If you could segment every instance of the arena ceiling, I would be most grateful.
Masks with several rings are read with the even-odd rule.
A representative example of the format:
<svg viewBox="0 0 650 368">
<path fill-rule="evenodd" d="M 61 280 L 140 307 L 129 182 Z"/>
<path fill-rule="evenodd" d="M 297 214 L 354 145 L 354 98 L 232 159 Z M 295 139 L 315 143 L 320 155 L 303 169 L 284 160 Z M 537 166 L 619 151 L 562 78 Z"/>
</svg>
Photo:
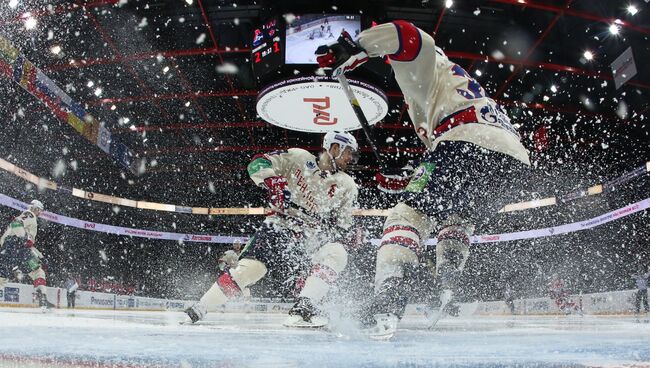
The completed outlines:
<svg viewBox="0 0 650 368">
<path fill-rule="evenodd" d="M 490 95 L 508 108 L 521 129 L 527 145 L 533 149 L 535 132 L 544 125 L 553 141 L 565 142 L 563 150 L 612 148 L 617 141 L 622 152 L 630 148 L 630 142 L 642 142 L 630 156 L 640 156 L 638 163 L 648 159 L 648 137 L 647 116 L 650 112 L 650 69 L 643 63 L 650 58 L 650 7 L 642 0 L 621 1 L 461 0 L 335 2 L 279 1 L 274 2 L 186 0 L 137 1 L 125 0 L 49 1 L 46 6 L 42 0 L 13 0 L 1 5 L 0 33 L 14 42 L 27 57 L 136 153 L 137 163 L 134 173 L 123 170 L 108 156 L 57 119 L 32 97 L 1 77 L 2 92 L 13 95 L 2 103 L 4 120 L 3 157 L 42 176 L 51 177 L 72 186 L 132 198 L 199 206 L 206 197 L 214 205 L 246 204 L 248 197 L 232 198 L 232 191 L 221 188 L 251 186 L 244 171 L 250 157 L 258 152 L 295 146 L 318 152 L 320 136 L 284 130 L 265 123 L 256 114 L 255 103 L 259 87 L 251 69 L 250 56 L 253 29 L 268 15 L 269 8 L 285 13 L 343 10 L 362 13 L 379 22 L 405 18 L 433 35 L 449 56 L 480 82 Z M 423 149 L 412 132 L 401 93 L 390 75 L 376 79 L 389 97 L 389 115 L 374 129 L 383 153 L 405 153 L 393 162 L 397 165 Z M 637 62 L 638 75 L 619 89 L 614 88 L 610 63 L 630 46 Z M 378 168 L 362 135 L 358 134 L 364 155 L 354 174 L 370 188 L 372 175 Z M 61 160 L 71 169 L 60 172 L 53 169 Z M 179 193 L 205 194 L 196 197 Z"/>
</svg>

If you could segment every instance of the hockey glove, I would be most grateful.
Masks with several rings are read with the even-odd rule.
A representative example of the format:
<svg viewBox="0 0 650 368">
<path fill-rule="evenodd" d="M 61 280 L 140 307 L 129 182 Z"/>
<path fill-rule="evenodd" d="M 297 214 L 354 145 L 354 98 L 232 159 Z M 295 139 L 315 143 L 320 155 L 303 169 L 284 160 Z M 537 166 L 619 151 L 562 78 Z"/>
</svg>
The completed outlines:
<svg viewBox="0 0 650 368">
<path fill-rule="evenodd" d="M 274 207 L 283 210 L 288 208 L 291 195 L 287 187 L 288 183 L 286 178 L 282 176 L 274 176 L 265 179 L 264 184 L 268 191 L 268 195 L 269 203 Z"/>
<path fill-rule="evenodd" d="M 413 176 L 413 170 L 412 166 L 408 165 L 401 169 L 390 169 L 383 172 L 379 172 L 375 174 L 378 189 L 386 193 L 394 194 L 403 192 Z"/>
<path fill-rule="evenodd" d="M 362 48 L 357 45 L 348 33 L 344 31 L 335 43 L 328 45 L 320 45 L 315 52 L 319 67 L 323 68 L 326 74 L 334 78 L 339 76 L 348 71 L 355 69 L 362 64 L 366 62 L 369 58 L 366 52 Z"/>
</svg>

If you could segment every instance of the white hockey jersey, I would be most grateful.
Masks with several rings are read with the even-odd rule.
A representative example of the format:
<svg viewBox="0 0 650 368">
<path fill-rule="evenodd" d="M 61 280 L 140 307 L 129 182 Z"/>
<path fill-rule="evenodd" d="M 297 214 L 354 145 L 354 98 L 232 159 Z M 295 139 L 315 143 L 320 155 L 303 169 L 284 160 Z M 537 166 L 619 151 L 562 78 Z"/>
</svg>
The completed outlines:
<svg viewBox="0 0 650 368">
<path fill-rule="evenodd" d="M 352 211 L 356 204 L 358 193 L 357 185 L 349 175 L 341 171 L 331 173 L 319 169 L 316 157 L 307 151 L 299 148 L 293 148 L 286 150 L 276 151 L 254 157 L 253 161 L 248 166 L 248 172 L 252 180 L 258 185 L 263 185 L 265 179 L 274 176 L 284 176 L 287 180 L 287 189 L 290 193 L 290 206 L 286 209 L 271 208 L 275 211 L 268 219 L 273 222 L 297 231 L 304 231 L 306 227 L 313 227 L 334 226 L 344 229 L 349 229 L 353 224 Z"/>
<path fill-rule="evenodd" d="M 34 242 L 36 238 L 37 232 L 37 216 L 29 210 L 24 212 L 13 220 L 8 226 L 6 230 L 0 239 L 0 246 L 4 244 L 5 239 L 9 236 L 16 236 L 21 238 L 25 238 Z"/>
<path fill-rule="evenodd" d="M 440 48 L 435 46 L 434 40 L 430 35 L 405 21 L 397 21 L 379 25 L 361 32 L 357 42 L 372 57 L 382 57 L 387 55 L 408 106 L 408 111 L 418 136 L 430 150 L 434 150 L 440 141 L 448 140 L 467 141 L 488 149 L 509 155 L 525 163 L 530 164 L 527 151 L 520 142 L 520 136 L 511 124 L 505 112 L 495 101 L 488 97 L 482 87 L 459 66 L 450 61 Z"/>
</svg>

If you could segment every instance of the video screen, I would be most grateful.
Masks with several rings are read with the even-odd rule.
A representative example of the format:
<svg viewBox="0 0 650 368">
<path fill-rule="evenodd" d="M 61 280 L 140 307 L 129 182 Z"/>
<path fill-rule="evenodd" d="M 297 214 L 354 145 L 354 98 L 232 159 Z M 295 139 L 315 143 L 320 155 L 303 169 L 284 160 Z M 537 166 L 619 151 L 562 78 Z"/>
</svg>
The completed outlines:
<svg viewBox="0 0 650 368">
<path fill-rule="evenodd" d="M 307 14 L 296 16 L 291 23 L 287 24 L 286 33 L 285 64 L 316 64 L 314 52 L 319 45 L 330 43 L 337 40 L 342 31 L 346 31 L 356 40 L 361 30 L 361 23 L 359 15 L 323 14 Z"/>
</svg>

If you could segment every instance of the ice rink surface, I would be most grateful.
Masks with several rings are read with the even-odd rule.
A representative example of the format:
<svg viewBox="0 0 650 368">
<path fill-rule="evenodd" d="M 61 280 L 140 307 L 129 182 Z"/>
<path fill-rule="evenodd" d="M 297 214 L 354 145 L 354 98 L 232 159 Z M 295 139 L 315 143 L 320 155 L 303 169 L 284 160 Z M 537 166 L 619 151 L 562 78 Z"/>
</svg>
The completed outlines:
<svg viewBox="0 0 650 368">
<path fill-rule="evenodd" d="M 283 314 L 210 314 L 203 325 L 180 325 L 185 315 L 180 312 L 150 312 L 67 310 L 59 309 L 44 314 L 38 309 L 0 308 L 0 367 L 311 367 L 424 367 L 443 366 L 488 367 L 514 366 L 519 367 L 650 367 L 650 324 L 646 318 L 612 316 L 480 317 L 446 318 L 432 331 L 421 328 L 422 317 L 405 317 L 392 341 L 385 342 L 371 341 L 361 337 L 351 321 L 334 320 L 332 331 L 312 330 L 288 330 L 282 327 Z"/>
</svg>

